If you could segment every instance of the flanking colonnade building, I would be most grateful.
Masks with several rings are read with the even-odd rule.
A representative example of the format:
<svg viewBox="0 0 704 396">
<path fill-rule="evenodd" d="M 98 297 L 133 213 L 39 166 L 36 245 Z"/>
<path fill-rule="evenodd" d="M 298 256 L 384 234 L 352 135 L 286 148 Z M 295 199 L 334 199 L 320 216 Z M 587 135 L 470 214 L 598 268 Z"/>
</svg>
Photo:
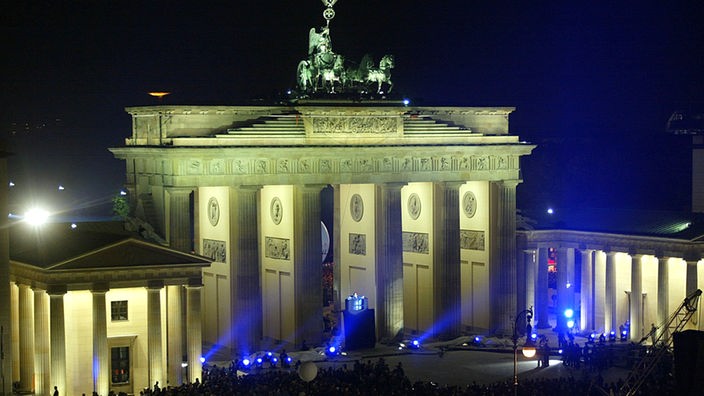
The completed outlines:
<svg viewBox="0 0 704 396">
<path fill-rule="evenodd" d="M 637 342 L 648 335 L 654 324 L 660 333 L 667 330 L 663 325 L 689 294 L 704 287 L 703 234 L 694 222 L 695 215 L 657 212 L 617 210 L 605 211 L 586 209 L 581 217 L 585 223 L 574 223 L 560 229 L 524 230 L 518 232 L 519 260 L 519 277 L 527 280 L 518 290 L 518 305 L 535 306 L 535 324 L 540 328 L 564 325 L 566 319 L 562 313 L 569 308 L 575 311 L 578 330 L 585 332 L 607 333 L 619 331 L 628 322 L 630 327 L 629 340 Z M 613 218 L 619 217 L 630 219 L 630 232 L 587 231 L 604 215 Z M 704 330 L 702 309 L 697 306 L 697 311 L 686 328 Z M 548 274 L 553 264 L 557 267 L 554 300 L 550 301 Z M 556 322 L 549 323 L 549 309 L 554 309 Z M 553 249 L 554 264 L 549 250 Z"/>
</svg>

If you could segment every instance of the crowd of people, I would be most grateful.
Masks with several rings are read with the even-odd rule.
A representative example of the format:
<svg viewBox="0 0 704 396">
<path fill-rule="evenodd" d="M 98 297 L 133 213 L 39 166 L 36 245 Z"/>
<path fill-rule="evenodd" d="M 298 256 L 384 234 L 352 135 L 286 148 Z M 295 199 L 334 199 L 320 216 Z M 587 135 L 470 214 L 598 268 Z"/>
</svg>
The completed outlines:
<svg viewBox="0 0 704 396">
<path fill-rule="evenodd" d="M 333 395 L 470 395 L 489 396 L 514 394 L 514 385 L 512 379 L 488 385 L 475 383 L 463 386 L 445 386 L 425 381 L 411 381 L 405 373 L 401 364 L 391 368 L 382 357 L 375 362 L 369 360 L 365 362 L 359 361 L 334 368 L 320 368 L 312 381 L 304 381 L 299 375 L 295 365 L 289 369 L 263 370 L 243 375 L 238 375 L 238 365 L 233 363 L 229 368 L 212 366 L 203 372 L 203 381 L 174 387 L 146 389 L 140 395 L 162 396 L 241 395 L 257 395 L 288 396 Z M 518 394 L 527 396 L 540 395 L 604 395 L 612 391 L 615 395 L 623 384 L 619 382 L 613 383 L 605 383 L 600 375 L 591 375 L 587 370 L 574 370 L 571 377 L 558 378 L 522 379 L 518 388 Z M 640 395 L 654 395 L 673 394 L 674 384 L 671 375 L 658 376 L 652 375 L 641 389 Z"/>
</svg>

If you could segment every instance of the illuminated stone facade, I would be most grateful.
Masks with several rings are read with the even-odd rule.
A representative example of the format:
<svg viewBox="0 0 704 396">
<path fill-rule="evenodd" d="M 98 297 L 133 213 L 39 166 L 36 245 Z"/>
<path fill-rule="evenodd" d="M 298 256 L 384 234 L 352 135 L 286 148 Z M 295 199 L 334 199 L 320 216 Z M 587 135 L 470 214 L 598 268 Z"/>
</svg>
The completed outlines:
<svg viewBox="0 0 704 396">
<path fill-rule="evenodd" d="M 132 136 L 112 152 L 126 163 L 127 187 L 136 212 L 164 235 L 173 248 L 207 254 L 217 262 L 204 271 L 204 340 L 243 352 L 256 348 L 262 339 L 281 340 L 298 346 L 305 340 L 309 345 L 322 343 L 320 326 L 323 302 L 321 287 L 321 189 L 334 188 L 334 217 L 335 307 L 340 309 L 340 299 L 356 291 L 369 297 L 370 308 L 375 308 L 378 339 L 390 339 L 404 329 L 446 339 L 457 335 L 467 327 L 507 333 L 515 310 L 515 190 L 520 181 L 520 159 L 535 147 L 508 133 L 508 117 L 513 108 L 411 107 L 395 104 L 341 102 L 277 107 L 159 106 L 127 108 L 133 119 Z M 461 232 L 470 242 L 464 249 L 460 246 Z"/>
</svg>

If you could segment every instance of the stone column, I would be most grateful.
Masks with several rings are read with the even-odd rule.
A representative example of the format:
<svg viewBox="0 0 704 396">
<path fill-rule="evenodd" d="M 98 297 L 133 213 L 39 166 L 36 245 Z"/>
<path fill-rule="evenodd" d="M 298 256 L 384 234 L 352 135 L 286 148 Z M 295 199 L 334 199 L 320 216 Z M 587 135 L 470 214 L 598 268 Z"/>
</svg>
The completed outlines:
<svg viewBox="0 0 704 396">
<path fill-rule="evenodd" d="M 686 296 L 689 296 L 690 294 L 698 289 L 698 277 L 697 270 L 698 258 L 692 258 L 688 257 L 686 260 Z"/>
<path fill-rule="evenodd" d="M 517 248 L 516 257 L 517 264 L 516 265 L 516 300 L 517 312 L 530 307 L 527 304 L 526 294 L 527 274 L 526 268 L 528 261 L 528 259 L 522 249 Z M 517 246 L 521 245 L 517 239 Z"/>
<path fill-rule="evenodd" d="M 643 301 L 642 292 L 642 254 L 631 254 L 631 283 L 630 306 L 630 314 L 629 318 L 630 324 L 630 340 L 636 342 L 640 341 L 643 336 L 643 314 L 642 305 Z"/>
<path fill-rule="evenodd" d="M 169 218 L 168 239 L 171 248 L 190 253 L 192 250 L 193 241 L 190 228 L 191 224 L 190 209 L 190 195 L 193 190 L 192 188 L 177 188 L 169 187 L 167 191 L 169 199 Z"/>
<path fill-rule="evenodd" d="M 536 250 L 537 260 L 537 270 L 535 296 L 535 304 L 534 311 L 536 322 L 536 327 L 542 329 L 549 328 L 548 295 L 548 247 L 541 247 Z"/>
<path fill-rule="evenodd" d="M 669 318 L 670 313 L 669 308 L 669 258 L 661 256 L 658 259 L 658 269 L 657 288 L 658 286 L 657 318 L 658 324 L 665 323 Z M 658 337 L 669 330 L 664 326 L 658 328 Z"/>
<path fill-rule="evenodd" d="M 94 388 L 98 395 L 104 396 L 108 394 L 109 388 L 109 355 L 107 339 L 106 293 L 108 290 L 108 286 L 103 284 L 94 285 L 91 291 L 93 307 L 92 313 L 93 321 L 93 376 Z"/>
<path fill-rule="evenodd" d="M 51 358 L 50 381 L 50 387 L 56 386 L 60 395 L 67 395 L 66 382 L 66 346 L 64 316 L 64 297 L 66 290 L 66 286 L 49 286 L 47 291 L 50 298 L 50 354 Z"/>
<path fill-rule="evenodd" d="M 341 312 L 343 309 L 343 298 L 341 295 L 341 240 L 341 233 L 340 229 L 341 219 L 341 206 L 340 185 L 338 184 L 333 185 L 334 190 L 333 201 L 333 205 L 334 209 L 333 214 L 333 228 L 331 244 L 333 251 L 333 278 L 334 300 L 334 308 L 336 312 Z M 342 323 L 338 324 L 341 330 L 343 328 Z"/>
<path fill-rule="evenodd" d="M 15 282 L 11 286 L 11 344 L 10 346 L 12 359 L 11 363 L 12 369 L 12 380 L 9 382 L 16 383 L 20 383 L 20 324 L 19 301 L 19 288 Z"/>
<path fill-rule="evenodd" d="M 491 218 L 491 239 L 494 245 L 491 251 L 491 262 L 489 270 L 491 305 L 491 322 L 490 327 L 498 334 L 512 334 L 515 317 L 517 313 L 516 298 L 516 189 L 519 180 L 506 180 L 493 183 L 495 198 Z"/>
<path fill-rule="evenodd" d="M 376 185 L 375 213 L 375 242 L 376 294 L 377 298 L 376 309 L 378 340 L 390 340 L 403 330 L 403 256 L 401 210 L 401 189 L 406 183 L 387 183 Z"/>
<path fill-rule="evenodd" d="M 606 252 L 606 267 L 605 290 L 605 332 L 617 331 L 618 327 L 616 315 L 616 275 L 615 260 L 617 252 Z"/>
<path fill-rule="evenodd" d="M 263 330 L 262 305 L 260 283 L 260 262 L 259 253 L 257 196 L 260 186 L 240 186 L 230 190 L 230 206 L 232 210 L 230 216 L 231 252 L 232 256 L 230 263 L 231 294 L 230 298 L 232 302 L 231 311 L 232 324 L 230 337 L 232 346 L 233 360 L 254 352 L 258 349 Z"/>
<path fill-rule="evenodd" d="M 19 284 L 19 310 L 20 334 L 19 332 L 20 340 L 20 380 L 19 389 L 24 392 L 34 392 L 34 355 L 35 351 L 34 340 L 34 323 L 33 300 L 33 293 L 27 284 Z"/>
<path fill-rule="evenodd" d="M 576 316 L 577 307 L 575 306 L 574 285 L 575 264 L 574 260 L 575 256 L 574 248 L 559 247 L 557 251 L 557 298 L 556 321 L 556 327 L 561 330 L 567 330 L 567 320 L 564 315 L 565 312 L 568 308 L 573 310 Z M 577 317 L 573 316 L 572 320 L 576 323 Z"/>
<path fill-rule="evenodd" d="M 198 279 L 189 279 L 189 285 L 186 287 L 187 293 L 187 350 L 189 381 L 191 384 L 197 380 L 202 380 L 202 364 L 200 360 L 202 355 L 201 310 L 201 299 L 202 281 L 199 277 Z"/>
<path fill-rule="evenodd" d="M 584 331 L 589 331 L 596 330 L 594 319 L 595 309 L 594 299 L 593 268 L 593 250 L 584 249 L 580 251 L 581 255 L 580 309 L 580 319 L 581 329 Z"/>
<path fill-rule="evenodd" d="M 35 395 L 50 395 L 50 378 L 51 361 L 50 357 L 49 314 L 47 296 L 44 290 L 36 288 L 34 290 L 34 314 L 35 332 L 34 337 L 35 351 Z"/>
<path fill-rule="evenodd" d="M 165 386 L 164 380 L 162 346 L 162 332 L 161 309 L 161 291 L 164 286 L 163 281 L 157 280 L 148 282 L 147 291 L 147 318 L 148 340 L 149 378 L 149 383 L 152 387 L 157 381 L 161 386 Z"/>
<path fill-rule="evenodd" d="M 456 182 L 434 183 L 433 222 L 433 260 L 434 272 L 433 276 L 434 322 L 433 326 L 435 335 L 441 339 L 447 340 L 459 336 L 461 329 L 461 274 L 459 232 L 459 189 L 462 183 Z M 514 242 L 514 260 L 515 258 L 515 240 Z"/>
<path fill-rule="evenodd" d="M 537 281 L 536 276 L 537 269 L 536 252 L 535 250 L 523 250 L 523 258 L 525 266 L 525 304 L 526 308 L 535 307 L 536 305 L 535 297 L 536 293 L 536 285 Z M 536 321 L 531 324 L 537 323 L 537 317 Z M 534 314 L 536 313 L 534 309 Z"/>
<path fill-rule="evenodd" d="M 3 355 L 0 361 L 0 378 L 4 378 L 6 381 L 0 381 L 0 394 L 5 395 L 9 395 L 12 390 L 12 364 L 14 357 L 12 349 L 11 333 L 12 325 L 11 314 L 12 310 L 11 303 L 11 288 L 9 264 L 9 229 L 8 225 L 9 221 L 7 216 L 0 216 L 0 343 L 3 347 Z M 0 212 L 4 213 L 8 213 L 8 196 L 7 159 L 8 154 L 5 150 L 2 143 L 0 143 L 0 187 Z"/>
<path fill-rule="evenodd" d="M 182 307 L 182 286 L 178 285 L 170 285 L 166 287 L 167 293 L 167 349 L 168 385 L 173 386 L 177 386 L 183 384 L 181 364 L 183 360 L 183 350 L 182 345 L 183 341 L 182 326 L 182 316 L 183 312 Z"/>
<path fill-rule="evenodd" d="M 294 190 L 294 212 L 296 217 L 294 223 L 294 276 L 295 328 L 294 345 L 299 346 L 305 340 L 308 345 L 320 345 L 322 332 L 322 291 L 321 282 L 322 274 L 320 237 L 321 233 L 320 218 L 320 192 L 325 185 L 295 185 Z"/>
</svg>

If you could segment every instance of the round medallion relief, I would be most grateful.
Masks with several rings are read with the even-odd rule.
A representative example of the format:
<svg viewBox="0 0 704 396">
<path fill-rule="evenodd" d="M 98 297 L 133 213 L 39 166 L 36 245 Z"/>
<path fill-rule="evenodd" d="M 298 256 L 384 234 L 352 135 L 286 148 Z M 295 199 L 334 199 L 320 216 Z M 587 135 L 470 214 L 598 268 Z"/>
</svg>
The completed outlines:
<svg viewBox="0 0 704 396">
<path fill-rule="evenodd" d="M 215 197 L 211 197 L 208 202 L 207 211 L 207 215 L 210 222 L 212 226 L 216 226 L 219 222 L 220 210 L 218 201 Z"/>
<path fill-rule="evenodd" d="M 283 209 L 282 204 L 279 198 L 278 197 L 274 197 L 271 202 L 270 207 L 270 215 L 273 222 L 278 225 L 281 222 L 283 213 Z"/>
<path fill-rule="evenodd" d="M 362 219 L 364 210 L 364 206 L 362 197 L 358 194 L 354 194 L 351 198 L 350 203 L 350 212 L 352 219 L 356 222 L 358 222 Z"/>
<path fill-rule="evenodd" d="M 472 218 L 476 212 L 476 197 L 471 191 L 467 191 L 463 196 L 462 201 L 462 208 L 464 213 L 468 218 Z"/>
<path fill-rule="evenodd" d="M 418 218 L 421 212 L 421 201 L 419 197 L 416 193 L 412 193 L 408 198 L 407 207 L 408 212 L 410 216 L 414 220 Z"/>
</svg>

